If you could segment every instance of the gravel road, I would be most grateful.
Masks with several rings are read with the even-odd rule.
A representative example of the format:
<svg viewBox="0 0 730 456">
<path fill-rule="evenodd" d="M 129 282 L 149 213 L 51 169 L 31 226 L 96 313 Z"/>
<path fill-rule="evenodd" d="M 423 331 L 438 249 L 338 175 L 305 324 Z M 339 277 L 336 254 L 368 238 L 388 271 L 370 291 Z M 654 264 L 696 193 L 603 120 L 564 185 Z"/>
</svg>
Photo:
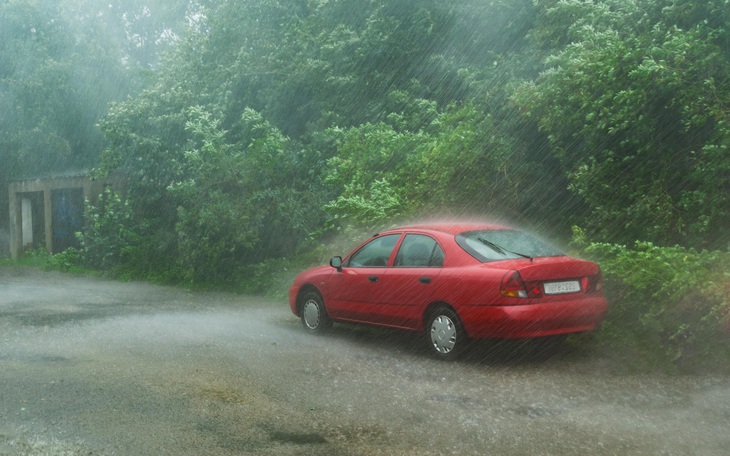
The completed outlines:
<svg viewBox="0 0 730 456">
<path fill-rule="evenodd" d="M 220 293 L 194 292 L 142 283 L 120 283 L 101 279 L 5 268 L 0 270 L 0 455 L 472 455 L 727 455 L 730 444 L 730 378 L 705 376 L 622 375 L 595 357 L 516 344 L 479 344 L 465 360 L 451 363 L 430 359 L 415 336 L 395 332 L 337 325 L 330 334 L 319 337 L 305 334 L 285 302 Z"/>
</svg>

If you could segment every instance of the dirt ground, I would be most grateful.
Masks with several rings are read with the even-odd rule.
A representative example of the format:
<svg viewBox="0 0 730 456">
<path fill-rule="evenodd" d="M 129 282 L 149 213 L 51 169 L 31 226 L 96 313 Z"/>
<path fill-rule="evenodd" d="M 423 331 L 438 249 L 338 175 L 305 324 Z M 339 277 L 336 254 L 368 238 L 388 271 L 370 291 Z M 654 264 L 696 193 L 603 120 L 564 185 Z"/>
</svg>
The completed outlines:
<svg viewBox="0 0 730 456">
<path fill-rule="evenodd" d="M 730 441 L 730 377 L 615 374 L 602 359 L 520 344 L 478 344 L 466 359 L 449 363 L 431 359 L 415 335 L 338 325 L 327 336 L 306 335 L 285 302 L 222 293 L 194 292 L 142 283 L 124 283 L 29 270 L 0 268 L 0 455 L 477 455 L 727 455 Z"/>
</svg>

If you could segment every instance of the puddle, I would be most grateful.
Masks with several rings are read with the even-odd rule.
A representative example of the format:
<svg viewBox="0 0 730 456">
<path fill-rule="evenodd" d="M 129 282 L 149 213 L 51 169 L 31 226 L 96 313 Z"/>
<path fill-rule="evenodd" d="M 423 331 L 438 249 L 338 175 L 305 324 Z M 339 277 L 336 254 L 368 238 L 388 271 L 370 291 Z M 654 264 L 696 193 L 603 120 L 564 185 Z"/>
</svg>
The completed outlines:
<svg viewBox="0 0 730 456">
<path fill-rule="evenodd" d="M 306 433 L 286 432 L 281 431 L 269 433 L 271 440 L 279 443 L 301 445 L 315 445 L 328 443 L 325 437 L 315 433 Z"/>
<path fill-rule="evenodd" d="M 528 406 L 519 406 L 515 408 L 511 409 L 511 411 L 518 415 L 525 416 L 529 418 L 540 418 L 555 415 L 561 413 L 561 411 L 557 409 L 536 405 L 532 405 Z"/>
</svg>

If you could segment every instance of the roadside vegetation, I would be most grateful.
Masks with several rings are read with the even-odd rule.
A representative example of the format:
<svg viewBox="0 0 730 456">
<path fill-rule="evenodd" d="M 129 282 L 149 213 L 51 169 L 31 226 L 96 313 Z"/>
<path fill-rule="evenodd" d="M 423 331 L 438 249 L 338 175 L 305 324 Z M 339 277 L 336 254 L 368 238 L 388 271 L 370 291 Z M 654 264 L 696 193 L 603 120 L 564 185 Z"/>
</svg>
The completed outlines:
<svg viewBox="0 0 730 456">
<path fill-rule="evenodd" d="M 596 343 L 637 369 L 665 366 L 688 371 L 730 365 L 730 236 L 730 11 L 727 0 L 514 0 L 442 2 L 434 0 L 330 1 L 223 0 L 122 2 L 64 0 L 42 8 L 35 2 L 0 2 L 0 61 L 18 63 L 0 69 L 0 111 L 8 114 L 0 118 L 0 182 L 75 169 L 93 169 L 94 176 L 119 175 L 127 182 L 122 192 L 107 192 L 85 213 L 84 230 L 75 247 L 45 260 L 62 271 L 84 268 L 115 277 L 283 295 L 296 271 L 347 250 L 354 233 L 421 218 L 493 217 L 536 230 L 602 265 L 611 310 Z M 0 207 L 7 207 L 6 194 L 0 191 Z"/>
<path fill-rule="evenodd" d="M 597 341 L 603 352 L 628 371 L 662 370 L 697 373 L 714 372 L 730 373 L 730 252 L 688 249 L 680 246 L 661 247 L 648 242 L 637 242 L 630 248 L 624 245 L 604 243 L 587 243 L 580 230 L 576 230 L 575 242 L 582 257 L 598 262 L 602 269 L 604 280 L 604 291 L 610 304 L 610 309 Z"/>
<path fill-rule="evenodd" d="M 616 244 L 588 242 L 581 228 L 575 228 L 569 253 L 600 263 L 604 278 L 604 291 L 610 304 L 609 313 L 600 332 L 589 337 L 582 335 L 570 336 L 564 349 L 581 356 L 599 356 L 607 360 L 611 371 L 622 373 L 660 372 L 694 374 L 730 374 L 730 252 L 688 249 L 680 246 L 660 247 L 648 242 L 637 242 L 632 247 Z M 238 293 L 257 294 L 284 301 L 294 276 L 306 268 L 326 263 L 332 255 L 346 253 L 365 232 L 359 229 L 357 233 L 348 231 L 295 256 L 266 260 L 241 270 L 242 280 L 232 285 L 175 282 L 181 286 L 224 288 Z M 60 254 L 50 255 L 41 250 L 27 256 L 19 263 L 23 266 L 74 273 L 110 275 L 119 279 L 132 278 L 122 270 L 102 270 L 83 266 L 83 255 L 74 248 Z M 147 278 L 154 281 L 171 283 L 167 278 Z M 6 262 L 5 267 L 16 266 Z"/>
</svg>

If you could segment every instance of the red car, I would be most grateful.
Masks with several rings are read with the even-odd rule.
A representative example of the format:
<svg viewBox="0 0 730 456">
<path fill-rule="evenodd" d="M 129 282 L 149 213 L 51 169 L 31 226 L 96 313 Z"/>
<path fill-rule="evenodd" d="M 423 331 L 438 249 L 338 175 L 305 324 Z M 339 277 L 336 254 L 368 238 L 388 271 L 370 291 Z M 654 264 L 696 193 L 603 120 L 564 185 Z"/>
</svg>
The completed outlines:
<svg viewBox="0 0 730 456">
<path fill-rule="evenodd" d="M 344 258 L 334 257 L 329 264 L 303 272 L 296 277 L 288 295 L 292 312 L 300 318 L 305 329 L 314 333 L 325 331 L 335 322 L 357 322 L 423 332 L 429 347 L 438 357 L 449 358 L 459 354 L 469 338 L 533 338 L 596 330 L 603 320 L 608 306 L 602 292 L 602 278 L 598 264 L 570 257 L 546 243 L 524 232 L 504 226 L 473 224 L 439 224 L 403 227 L 376 234 Z"/>
</svg>

